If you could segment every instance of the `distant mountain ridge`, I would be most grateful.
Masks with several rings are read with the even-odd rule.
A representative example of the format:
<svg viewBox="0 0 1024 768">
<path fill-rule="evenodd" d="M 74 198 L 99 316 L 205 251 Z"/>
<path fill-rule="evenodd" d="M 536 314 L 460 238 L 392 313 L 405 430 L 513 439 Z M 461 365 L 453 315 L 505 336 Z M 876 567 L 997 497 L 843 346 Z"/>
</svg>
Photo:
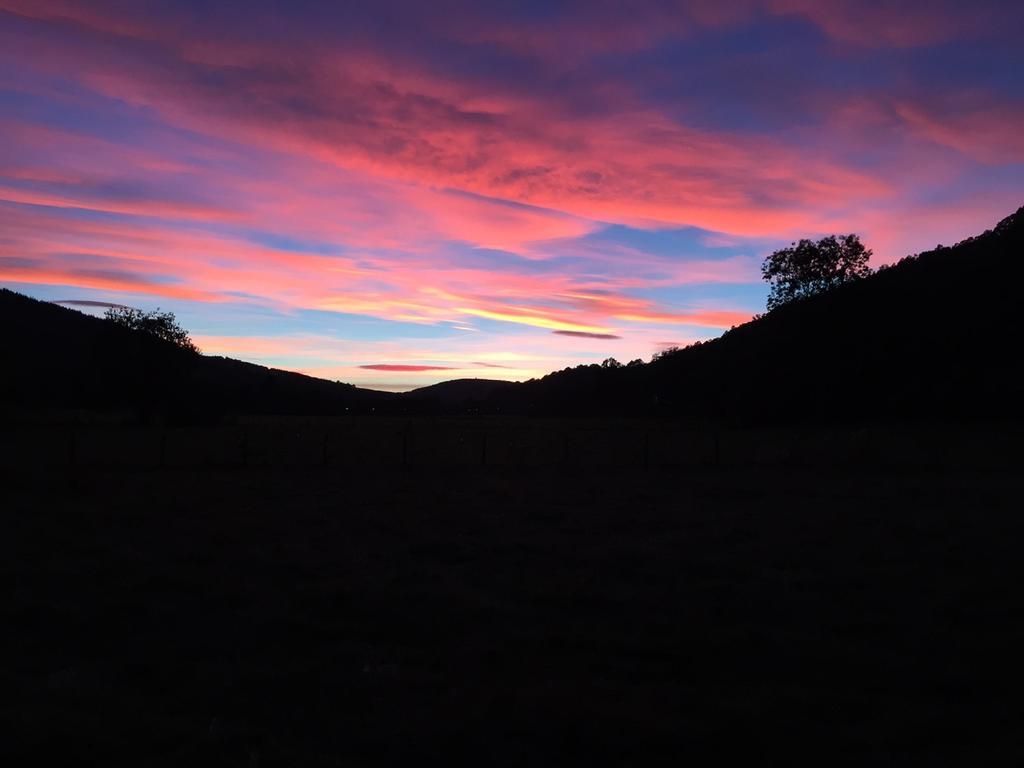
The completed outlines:
<svg viewBox="0 0 1024 768">
<path fill-rule="evenodd" d="M 782 307 L 710 341 L 668 354 L 649 364 L 609 369 L 594 365 L 567 369 L 522 384 L 484 379 L 458 379 L 399 394 L 373 391 L 225 358 L 192 355 L 170 345 L 88 315 L 0 289 L 0 351 L 8 371 L 0 380 L 0 395 L 9 417 L 25 411 L 68 410 L 125 411 L 143 420 L 211 421 L 236 413 L 326 416 L 350 413 L 668 417 L 694 423 L 775 424 L 834 424 L 900 420 L 1021 419 L 1024 414 L 1024 375 L 1020 351 L 1024 320 L 1020 311 L 1024 277 L 1024 207 L 984 234 L 906 259 L 867 278 Z"/>
<path fill-rule="evenodd" d="M 402 396 L 405 400 L 443 408 L 454 408 L 466 411 L 481 410 L 491 410 L 494 403 L 523 385 L 519 383 L 502 380 L 474 378 L 463 378 L 437 383 L 406 392 Z"/>
<path fill-rule="evenodd" d="M 385 410 L 397 401 L 397 396 L 231 359 L 193 354 L 143 333 L 132 331 L 99 318 L 0 288 L 0 355 L 7 363 L 7 372 L 0 380 L 0 397 L 9 417 L 17 417 L 26 412 L 85 411 L 126 413 L 141 420 L 160 419 L 189 423 L 215 421 L 231 414 L 334 415 Z"/>
<path fill-rule="evenodd" d="M 709 421 L 742 424 L 814 424 L 909 420 L 1020 419 L 1024 414 L 1024 371 L 1020 352 L 1024 319 L 1021 296 L 1024 285 L 1024 211 L 1023 207 L 986 233 L 905 259 L 866 278 L 813 297 L 789 303 L 718 338 L 665 356 L 647 365 L 607 370 L 594 366 L 567 369 L 527 384 L 502 406 L 506 411 L 566 415 L 605 414 L 676 417 L 693 422 Z"/>
</svg>

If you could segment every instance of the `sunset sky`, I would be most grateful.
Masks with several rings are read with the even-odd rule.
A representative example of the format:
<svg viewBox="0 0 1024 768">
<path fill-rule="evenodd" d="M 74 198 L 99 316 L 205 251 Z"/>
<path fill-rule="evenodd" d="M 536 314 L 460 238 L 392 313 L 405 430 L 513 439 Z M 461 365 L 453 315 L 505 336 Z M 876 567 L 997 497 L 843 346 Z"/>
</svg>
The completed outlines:
<svg viewBox="0 0 1024 768">
<path fill-rule="evenodd" d="M 0 285 L 43 299 L 113 303 L 172 310 L 204 351 L 393 391 L 460 377 L 526 379 L 577 363 L 648 358 L 662 347 L 716 336 L 765 307 L 759 265 L 766 254 L 796 238 L 857 231 L 880 264 L 982 231 L 1024 203 L 1024 2 L 759 0 L 677 2 L 374 2 L 86 0 L 0 0 Z"/>
</svg>

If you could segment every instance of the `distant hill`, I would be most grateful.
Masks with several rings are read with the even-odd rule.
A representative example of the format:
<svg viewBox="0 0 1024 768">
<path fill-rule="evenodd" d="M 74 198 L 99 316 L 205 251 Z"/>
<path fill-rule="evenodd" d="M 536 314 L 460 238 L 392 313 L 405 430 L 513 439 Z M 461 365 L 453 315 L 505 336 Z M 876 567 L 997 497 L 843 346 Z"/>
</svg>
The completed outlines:
<svg viewBox="0 0 1024 768">
<path fill-rule="evenodd" d="M 1020 419 L 1024 414 L 1024 369 L 1021 352 L 1024 323 L 1024 207 L 980 236 L 907 258 L 864 279 L 808 299 L 796 301 L 725 333 L 722 337 L 675 352 L 646 365 L 616 369 L 589 366 L 564 370 L 527 383 L 497 404 L 505 410 L 531 414 L 671 416 L 693 422 L 761 424 L 815 424 L 976 419 Z"/>
<path fill-rule="evenodd" d="M 459 379 L 400 394 L 378 392 L 224 358 L 194 355 L 100 319 L 0 289 L 0 351 L 7 371 L 0 379 L 0 397 L 10 419 L 26 412 L 121 411 L 145 420 L 210 421 L 232 414 L 332 415 L 350 413 L 492 413 L 549 416 L 632 416 L 672 418 L 692 423 L 773 424 L 839 424 L 904 421 L 996 420 L 1024 418 L 1021 293 L 1024 288 L 1024 208 L 980 236 L 905 259 L 862 280 L 783 306 L 720 337 L 661 357 L 650 364 L 608 369 L 595 365 L 566 369 L 523 384 L 481 379 Z"/>
<path fill-rule="evenodd" d="M 215 421 L 231 414 L 335 415 L 391 409 L 398 401 L 396 396 L 226 358 L 195 355 L 147 335 L 83 313 L 0 289 L 0 354 L 6 366 L 0 381 L 0 406 L 9 418 L 82 411 L 126 414 L 130 418 L 189 423 Z"/>
<path fill-rule="evenodd" d="M 420 403 L 424 406 L 445 409 L 457 409 L 468 413 L 477 410 L 489 411 L 499 407 L 504 397 L 524 385 L 518 383 L 499 380 L 466 378 L 447 381 L 413 390 L 404 394 L 403 399 L 408 402 Z"/>
</svg>

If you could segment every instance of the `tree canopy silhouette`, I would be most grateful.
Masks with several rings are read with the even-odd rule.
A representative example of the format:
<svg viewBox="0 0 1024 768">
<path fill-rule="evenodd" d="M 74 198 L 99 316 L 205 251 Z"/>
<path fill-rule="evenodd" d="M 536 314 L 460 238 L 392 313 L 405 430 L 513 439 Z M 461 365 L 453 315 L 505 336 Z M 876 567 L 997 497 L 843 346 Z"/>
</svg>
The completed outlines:
<svg viewBox="0 0 1024 768">
<path fill-rule="evenodd" d="M 131 307 L 112 307 L 106 311 L 105 318 L 119 325 L 142 332 L 171 343 L 180 348 L 191 352 L 198 353 L 198 349 L 189 336 L 188 332 L 178 324 L 174 314 L 170 312 L 162 312 L 158 309 L 147 313 Z"/>
<path fill-rule="evenodd" d="M 856 234 L 843 235 L 831 235 L 816 241 L 803 239 L 787 248 L 775 251 L 766 258 L 762 266 L 762 276 L 771 286 L 766 308 L 770 311 L 792 300 L 820 293 L 841 284 L 871 275 L 871 268 L 867 265 L 873 251 L 865 248 Z"/>
</svg>

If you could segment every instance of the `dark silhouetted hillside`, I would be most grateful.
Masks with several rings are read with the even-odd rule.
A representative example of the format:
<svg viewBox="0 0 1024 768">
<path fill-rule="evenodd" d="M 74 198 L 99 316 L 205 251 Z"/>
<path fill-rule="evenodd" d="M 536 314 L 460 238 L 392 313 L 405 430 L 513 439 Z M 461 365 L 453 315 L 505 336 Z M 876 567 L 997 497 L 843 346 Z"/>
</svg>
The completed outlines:
<svg viewBox="0 0 1024 768">
<path fill-rule="evenodd" d="M 1024 285 L 1024 207 L 990 231 L 957 244 L 910 257 L 863 280 L 847 284 L 825 294 L 787 304 L 716 339 L 665 356 L 648 365 L 608 370 L 592 366 L 556 372 L 510 393 L 500 404 L 508 411 L 556 415 L 663 415 L 698 422 L 781 424 L 1021 418 L 1024 395 L 1020 349 L 1022 329 L 1021 292 Z"/>
<path fill-rule="evenodd" d="M 503 397 L 523 386 L 518 383 L 498 380 L 467 378 L 447 381 L 413 390 L 403 395 L 403 400 L 409 403 L 421 404 L 423 408 L 445 410 L 456 409 L 466 413 L 476 410 L 492 411 L 500 408 Z"/>
<path fill-rule="evenodd" d="M 1024 213 L 1023 208 L 990 231 L 950 247 L 940 247 L 823 294 L 787 304 L 714 340 L 663 356 L 650 364 L 615 368 L 580 365 L 524 384 L 478 379 L 453 380 L 396 396 L 227 359 L 194 355 L 102 320 L 7 291 L 0 291 L 0 316 L 5 332 L 0 350 L 8 370 L 0 385 L 6 407 L 13 412 L 58 410 L 127 411 L 140 416 L 207 421 L 235 413 L 321 415 L 374 411 L 405 414 L 478 413 L 554 416 L 643 416 L 676 418 L 693 423 L 760 424 L 845 424 L 881 421 L 921 421 L 1021 419 L 1024 394 L 1019 350 L 1022 327 L 1020 294 L 1024 280 Z"/>
<path fill-rule="evenodd" d="M 194 355 L 169 343 L 97 318 L 0 288 L 0 323 L 3 329 L 0 351 L 5 364 L 0 390 L 8 417 L 76 411 L 113 412 L 140 419 L 190 422 L 218 420 L 229 414 L 334 415 L 388 407 L 396 396 L 225 358 Z"/>
</svg>

